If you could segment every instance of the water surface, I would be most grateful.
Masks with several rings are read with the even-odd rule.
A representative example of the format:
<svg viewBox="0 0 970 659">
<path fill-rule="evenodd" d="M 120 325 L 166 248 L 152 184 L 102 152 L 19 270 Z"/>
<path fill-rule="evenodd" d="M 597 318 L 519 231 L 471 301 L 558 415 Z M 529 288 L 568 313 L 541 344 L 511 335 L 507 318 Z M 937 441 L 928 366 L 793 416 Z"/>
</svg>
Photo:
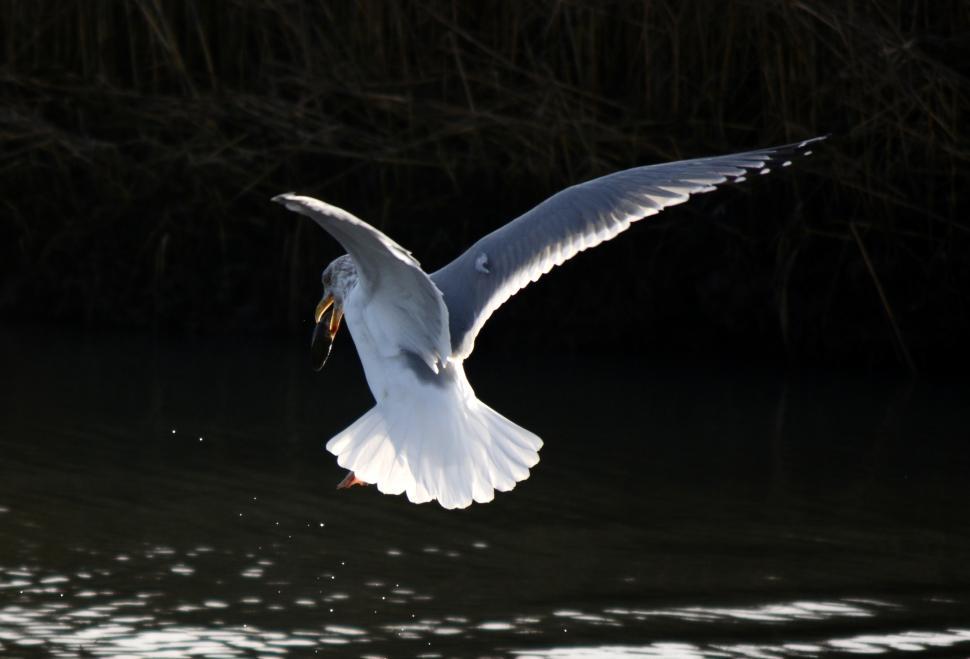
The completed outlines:
<svg viewBox="0 0 970 659">
<path fill-rule="evenodd" d="M 371 401 L 349 341 L 339 342 L 324 373 L 312 373 L 304 344 L 248 339 L 166 340 L 19 330 L 0 335 L 0 655 L 65 657 L 498 656 L 545 657 L 801 657 L 858 654 L 970 656 L 969 390 L 958 386 L 835 373 L 788 376 L 732 365 L 649 364 L 610 354 L 492 360 L 479 356 L 469 364 L 470 376 L 482 399 L 546 439 L 541 461 L 528 481 L 489 504 L 451 512 L 362 489 L 334 491 L 343 474 L 321 445 L 366 409 Z"/>
</svg>

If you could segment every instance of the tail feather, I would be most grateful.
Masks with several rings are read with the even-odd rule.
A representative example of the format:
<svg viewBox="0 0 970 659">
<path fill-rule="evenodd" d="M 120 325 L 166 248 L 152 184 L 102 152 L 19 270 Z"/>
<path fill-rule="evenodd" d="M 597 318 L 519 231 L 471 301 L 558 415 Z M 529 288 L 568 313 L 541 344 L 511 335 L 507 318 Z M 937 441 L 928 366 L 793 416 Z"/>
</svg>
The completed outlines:
<svg viewBox="0 0 970 659">
<path fill-rule="evenodd" d="M 538 452 L 542 445 L 541 439 L 512 422 L 472 396 L 445 404 L 432 398 L 412 400 L 406 405 L 377 405 L 327 443 L 327 449 L 337 456 L 338 464 L 353 471 L 360 480 L 375 484 L 383 494 L 406 494 L 411 502 L 420 503 L 436 500 L 445 508 L 463 508 L 475 502 L 485 503 L 494 499 L 494 490 L 507 491 L 529 476 L 529 469 L 539 461 Z"/>
</svg>

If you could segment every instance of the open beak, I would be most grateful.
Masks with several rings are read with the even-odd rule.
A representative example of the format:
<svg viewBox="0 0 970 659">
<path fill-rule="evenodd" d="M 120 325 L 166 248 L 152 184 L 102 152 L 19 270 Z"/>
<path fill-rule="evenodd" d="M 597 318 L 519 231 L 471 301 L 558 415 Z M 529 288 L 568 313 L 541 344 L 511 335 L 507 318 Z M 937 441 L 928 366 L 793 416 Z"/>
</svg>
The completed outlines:
<svg viewBox="0 0 970 659">
<path fill-rule="evenodd" d="M 315 326 L 311 340 L 311 356 L 314 369 L 318 371 L 322 369 L 328 358 L 343 315 L 342 306 L 334 300 L 333 296 L 326 293 L 317 306 L 314 314 Z M 327 317 L 328 309 L 330 313 Z"/>
</svg>

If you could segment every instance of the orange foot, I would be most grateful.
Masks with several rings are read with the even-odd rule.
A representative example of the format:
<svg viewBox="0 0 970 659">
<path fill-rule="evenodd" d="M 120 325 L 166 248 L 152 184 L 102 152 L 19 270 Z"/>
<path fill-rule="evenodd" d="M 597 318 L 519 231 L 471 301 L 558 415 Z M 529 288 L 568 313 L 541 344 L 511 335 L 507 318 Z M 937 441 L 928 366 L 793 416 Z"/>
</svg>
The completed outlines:
<svg viewBox="0 0 970 659">
<path fill-rule="evenodd" d="M 337 485 L 337 489 L 346 489 L 356 485 L 365 486 L 369 484 L 359 479 L 355 475 L 353 471 L 349 471 L 342 481 Z"/>
</svg>

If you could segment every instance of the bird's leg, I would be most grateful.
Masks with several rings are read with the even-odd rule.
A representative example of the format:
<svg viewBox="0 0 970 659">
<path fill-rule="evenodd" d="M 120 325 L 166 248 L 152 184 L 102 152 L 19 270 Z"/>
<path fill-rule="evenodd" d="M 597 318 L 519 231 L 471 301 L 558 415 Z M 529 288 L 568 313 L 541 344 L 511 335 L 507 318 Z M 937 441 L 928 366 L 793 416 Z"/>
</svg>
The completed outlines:
<svg viewBox="0 0 970 659">
<path fill-rule="evenodd" d="M 369 484 L 357 478 L 353 471 L 349 471 L 342 481 L 337 485 L 337 489 L 347 489 L 356 485 L 365 486 Z"/>
</svg>

